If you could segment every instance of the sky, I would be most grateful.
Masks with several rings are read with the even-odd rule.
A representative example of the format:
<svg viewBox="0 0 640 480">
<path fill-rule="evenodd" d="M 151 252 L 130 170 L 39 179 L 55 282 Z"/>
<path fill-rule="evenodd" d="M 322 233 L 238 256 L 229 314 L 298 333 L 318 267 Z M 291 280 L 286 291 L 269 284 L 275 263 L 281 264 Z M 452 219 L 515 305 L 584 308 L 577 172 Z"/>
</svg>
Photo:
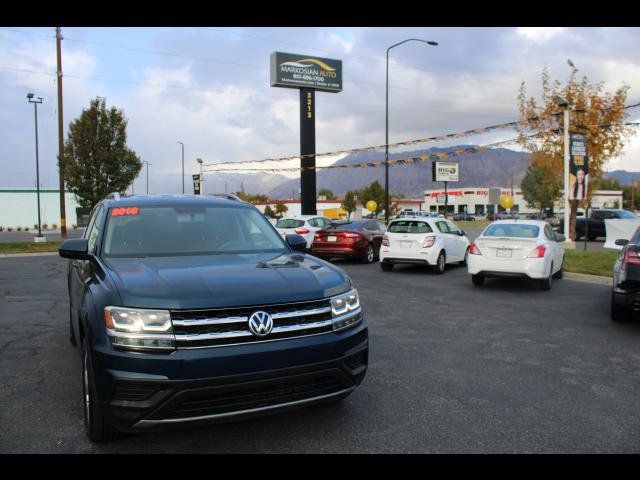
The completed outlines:
<svg viewBox="0 0 640 480">
<path fill-rule="evenodd" d="M 413 41 L 391 49 L 389 64 L 389 139 L 391 143 L 466 130 L 518 120 L 517 95 L 523 81 L 529 95 L 539 97 L 541 72 L 546 66 L 552 79 L 566 81 L 569 75 L 568 58 L 593 82 L 604 82 L 605 91 L 613 92 L 624 84 L 630 87 L 627 104 L 640 103 L 640 28 L 496 28 L 406 27 L 400 28 L 292 27 L 102 28 L 62 28 L 62 50 L 65 139 L 67 127 L 96 96 L 105 98 L 108 105 L 122 109 L 128 121 L 128 144 L 149 166 L 149 193 L 181 193 L 181 141 L 185 146 L 185 186 L 189 193 L 192 174 L 200 171 L 196 159 L 212 163 L 291 156 L 299 153 L 299 99 L 297 90 L 269 86 L 269 56 L 276 51 L 339 59 L 343 62 L 343 92 L 336 93 L 316 92 L 316 149 L 317 153 L 385 144 L 385 54 L 387 47 L 410 37 L 438 41 L 437 48 Z M 56 160 L 58 143 L 55 28 L 0 27 L 0 188 L 36 186 L 34 109 L 25 96 L 29 91 L 44 99 L 38 110 L 40 182 L 43 187 L 58 188 Z M 622 154 L 607 163 L 606 170 L 640 171 L 640 131 L 630 139 Z M 515 137 L 513 130 L 501 130 L 461 140 L 466 144 L 484 144 Z M 136 193 L 146 190 L 145 166 L 133 185 Z M 640 121 L 640 108 L 629 109 L 628 122 Z M 328 164 L 340 157 L 318 158 L 318 165 Z M 423 145 L 448 147 L 456 142 Z"/>
</svg>

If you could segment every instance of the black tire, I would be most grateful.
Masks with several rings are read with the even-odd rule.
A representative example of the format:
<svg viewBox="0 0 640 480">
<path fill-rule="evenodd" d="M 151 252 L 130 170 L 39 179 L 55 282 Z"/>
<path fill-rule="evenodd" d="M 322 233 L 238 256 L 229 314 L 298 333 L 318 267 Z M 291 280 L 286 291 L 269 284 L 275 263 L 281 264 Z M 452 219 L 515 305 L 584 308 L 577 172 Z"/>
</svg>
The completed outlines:
<svg viewBox="0 0 640 480">
<path fill-rule="evenodd" d="M 364 257 L 362 259 L 362 263 L 369 264 L 373 263 L 373 262 L 375 258 L 375 252 L 372 244 L 370 243 L 369 243 Z"/>
<path fill-rule="evenodd" d="M 82 401 L 84 416 L 85 433 L 90 440 L 97 443 L 115 440 L 121 437 L 122 433 L 115 428 L 104 414 L 102 407 L 96 400 L 95 395 L 94 378 L 91 363 L 88 359 L 88 349 L 86 338 L 82 343 L 82 349 L 81 354 L 82 362 L 82 382 L 83 390 Z"/>
<path fill-rule="evenodd" d="M 485 278 L 485 277 L 481 275 L 475 274 L 476 275 L 472 275 L 472 282 L 474 286 L 481 286 L 484 284 Z"/>
<path fill-rule="evenodd" d="M 564 266 L 564 260 L 563 258 L 563 263 L 560 268 L 558 272 L 556 272 L 553 276 L 553 278 L 557 279 L 561 279 L 563 278 Z"/>
<path fill-rule="evenodd" d="M 387 262 L 380 262 L 380 266 L 383 271 L 392 271 L 394 266 L 393 263 Z"/>
<path fill-rule="evenodd" d="M 597 236 L 588 236 L 588 240 L 591 241 L 592 241 L 596 240 Z"/>
<path fill-rule="evenodd" d="M 545 279 L 539 280 L 539 285 L 541 290 L 547 291 L 551 289 L 552 280 L 553 276 L 553 263 L 552 263 L 550 268 L 550 272 L 549 277 Z"/>
<path fill-rule="evenodd" d="M 622 323 L 631 321 L 632 316 L 632 312 L 629 310 L 616 304 L 613 299 L 613 294 L 611 300 L 611 318 L 613 321 Z"/>
<path fill-rule="evenodd" d="M 467 266 L 469 251 L 469 247 L 467 247 L 464 258 L 460 263 L 460 265 L 465 266 Z"/>
<path fill-rule="evenodd" d="M 70 309 L 69 318 L 69 327 L 70 331 L 69 336 L 70 343 L 74 346 L 77 346 L 77 343 L 73 327 L 71 310 Z"/>
<path fill-rule="evenodd" d="M 433 266 L 433 271 L 437 274 L 443 274 L 446 268 L 446 255 L 444 251 L 441 251 L 438 256 L 436 263 L 437 264 Z"/>
</svg>

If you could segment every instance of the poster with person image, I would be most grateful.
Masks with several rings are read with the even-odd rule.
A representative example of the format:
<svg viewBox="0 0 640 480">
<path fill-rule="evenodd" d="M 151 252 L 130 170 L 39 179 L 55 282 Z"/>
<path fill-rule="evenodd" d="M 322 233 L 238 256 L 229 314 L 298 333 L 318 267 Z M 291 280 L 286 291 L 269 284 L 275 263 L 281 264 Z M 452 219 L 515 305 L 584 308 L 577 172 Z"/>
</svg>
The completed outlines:
<svg viewBox="0 0 640 480">
<path fill-rule="evenodd" d="M 570 161 L 569 170 L 570 182 L 569 199 L 574 200 L 584 200 L 587 196 L 589 174 L 587 144 L 585 134 L 575 133 L 570 133 Z"/>
</svg>

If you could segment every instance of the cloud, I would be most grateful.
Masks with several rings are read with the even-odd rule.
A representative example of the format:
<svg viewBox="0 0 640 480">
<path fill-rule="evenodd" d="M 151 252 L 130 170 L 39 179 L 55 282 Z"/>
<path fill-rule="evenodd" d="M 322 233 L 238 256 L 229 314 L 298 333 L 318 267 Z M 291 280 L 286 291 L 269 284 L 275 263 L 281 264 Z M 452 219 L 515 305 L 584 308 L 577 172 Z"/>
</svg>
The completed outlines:
<svg viewBox="0 0 640 480">
<path fill-rule="evenodd" d="M 547 42 L 558 35 L 562 33 L 566 30 L 564 27 L 517 27 L 517 33 L 528 40 L 533 41 L 537 43 Z"/>
</svg>

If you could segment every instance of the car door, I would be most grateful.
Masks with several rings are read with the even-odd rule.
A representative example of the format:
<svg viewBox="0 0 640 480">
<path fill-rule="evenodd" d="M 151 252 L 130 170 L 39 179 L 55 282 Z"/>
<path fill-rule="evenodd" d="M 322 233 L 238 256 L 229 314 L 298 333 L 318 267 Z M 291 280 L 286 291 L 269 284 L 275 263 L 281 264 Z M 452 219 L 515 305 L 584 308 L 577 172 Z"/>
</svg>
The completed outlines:
<svg viewBox="0 0 640 480">
<path fill-rule="evenodd" d="M 451 260 L 451 257 L 455 258 L 456 256 L 455 250 L 456 252 L 455 244 L 453 241 L 453 237 L 449 231 L 449 227 L 446 221 L 443 220 L 435 221 L 437 229 L 436 235 L 442 242 L 446 251 L 447 261 Z"/>
<path fill-rule="evenodd" d="M 376 221 L 368 221 L 363 227 L 363 231 L 372 243 L 374 248 L 374 251 L 377 255 L 382 243 L 382 234 L 378 230 L 378 226 Z"/>
<path fill-rule="evenodd" d="M 557 238 L 550 225 L 546 224 L 544 228 L 543 237 L 545 241 L 545 244 L 552 254 L 551 257 L 553 262 L 554 268 L 554 272 L 560 270 L 563 260 L 564 250 L 557 241 Z"/>
<path fill-rule="evenodd" d="M 464 258 L 468 244 L 466 237 L 461 234 L 461 230 L 454 224 L 451 222 L 447 221 L 447 225 L 449 230 L 448 236 L 450 241 L 453 246 L 453 251 L 457 259 L 461 260 Z"/>
</svg>

